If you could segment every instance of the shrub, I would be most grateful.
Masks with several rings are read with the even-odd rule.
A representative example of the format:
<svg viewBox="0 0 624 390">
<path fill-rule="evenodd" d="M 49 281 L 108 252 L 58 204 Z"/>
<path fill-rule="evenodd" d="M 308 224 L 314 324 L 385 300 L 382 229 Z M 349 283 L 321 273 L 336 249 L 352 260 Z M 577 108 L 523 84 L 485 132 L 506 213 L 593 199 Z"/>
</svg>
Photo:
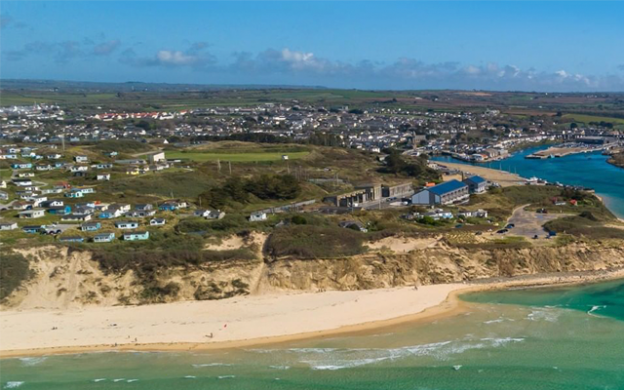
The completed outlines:
<svg viewBox="0 0 624 390">
<path fill-rule="evenodd" d="M 29 261 L 23 255 L 15 253 L 0 252 L 0 300 L 4 299 L 12 293 L 16 288 L 20 286 L 22 282 L 28 279 L 30 275 L 29 266 Z"/>
<path fill-rule="evenodd" d="M 365 237 L 362 233 L 347 229 L 340 228 L 336 226 L 294 225 L 290 225 L 275 230 L 269 238 L 267 242 L 267 251 L 274 258 L 286 256 L 292 256 L 302 259 L 329 258 L 356 255 L 364 252 L 363 242 Z"/>
</svg>

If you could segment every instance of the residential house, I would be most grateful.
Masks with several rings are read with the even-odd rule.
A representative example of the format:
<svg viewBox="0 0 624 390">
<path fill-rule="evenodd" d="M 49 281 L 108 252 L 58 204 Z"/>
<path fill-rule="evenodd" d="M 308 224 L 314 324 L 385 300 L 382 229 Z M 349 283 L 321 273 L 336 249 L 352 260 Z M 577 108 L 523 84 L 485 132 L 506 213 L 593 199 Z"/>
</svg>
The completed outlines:
<svg viewBox="0 0 624 390">
<path fill-rule="evenodd" d="M 12 179 L 12 183 L 17 186 L 24 187 L 32 186 L 33 184 L 32 180 L 27 178 L 14 178 L 16 179 Z"/>
<path fill-rule="evenodd" d="M 107 174 L 97 174 L 96 176 L 96 180 L 101 181 L 109 181 L 111 176 L 108 172 Z"/>
<path fill-rule="evenodd" d="M 488 214 L 487 210 L 479 209 L 475 211 L 462 211 L 458 212 L 458 217 L 469 218 L 487 218 Z"/>
<path fill-rule="evenodd" d="M 66 237 L 61 237 L 60 236 L 59 241 L 64 242 L 84 242 L 84 238 L 79 236 L 64 236 Z"/>
<path fill-rule="evenodd" d="M 30 209 L 32 210 L 28 210 L 20 211 L 18 214 L 20 219 L 31 219 L 40 218 L 44 216 L 45 214 L 45 210 L 43 209 Z"/>
<path fill-rule="evenodd" d="M 154 218 L 150 220 L 150 225 L 153 226 L 162 226 L 166 224 L 166 220 L 163 218 Z"/>
<path fill-rule="evenodd" d="M 101 227 L 101 226 L 100 222 L 86 222 L 88 223 L 83 223 L 81 226 L 81 230 L 86 232 L 90 232 L 99 230 Z"/>
<path fill-rule="evenodd" d="M 266 212 L 260 211 L 259 212 L 255 212 L 250 214 L 249 220 L 250 222 L 263 221 L 267 220 L 267 216 Z"/>
<path fill-rule="evenodd" d="M 96 234 L 93 239 L 93 242 L 98 243 L 102 243 L 111 242 L 113 241 L 115 237 L 115 233 L 110 232 L 112 233 L 106 233 Z"/>
<path fill-rule="evenodd" d="M 71 213 L 71 206 L 67 205 L 64 205 L 60 206 L 51 206 L 47 208 L 48 213 L 52 214 L 53 215 L 66 215 Z"/>
<path fill-rule="evenodd" d="M 75 189 L 73 189 L 69 192 L 65 193 L 65 195 L 63 196 L 70 198 L 80 198 L 84 197 L 84 193 L 82 191 L 78 191 Z"/>
<path fill-rule="evenodd" d="M 14 230 L 18 228 L 18 224 L 15 222 L 8 222 L 4 223 L 0 223 L 0 231 L 3 230 Z"/>
<path fill-rule="evenodd" d="M 138 222 L 130 221 L 117 221 L 119 222 L 115 222 L 115 227 L 119 229 L 125 229 L 129 230 L 138 228 L 139 224 Z"/>
<path fill-rule="evenodd" d="M 22 229 L 24 232 L 33 234 L 34 233 L 40 233 L 42 229 L 42 226 L 40 225 L 36 226 L 24 226 Z"/>
<path fill-rule="evenodd" d="M 88 163 L 88 157 L 83 155 L 79 155 L 74 157 L 74 161 L 78 163 Z"/>
<path fill-rule="evenodd" d="M 64 216 L 60 219 L 64 222 L 86 222 L 91 220 L 93 215 L 89 214 L 69 214 Z"/>
<path fill-rule="evenodd" d="M 149 239 L 149 233 L 148 231 L 140 232 L 136 231 L 138 232 L 128 232 L 123 234 L 123 238 L 126 242 L 127 241 L 146 240 Z"/>
</svg>

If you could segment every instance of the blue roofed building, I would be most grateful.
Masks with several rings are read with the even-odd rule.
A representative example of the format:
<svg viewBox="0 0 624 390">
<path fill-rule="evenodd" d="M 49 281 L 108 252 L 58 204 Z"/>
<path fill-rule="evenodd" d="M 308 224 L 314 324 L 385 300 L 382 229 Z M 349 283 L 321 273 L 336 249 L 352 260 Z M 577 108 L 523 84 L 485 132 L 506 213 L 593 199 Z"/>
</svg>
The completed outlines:
<svg viewBox="0 0 624 390">
<path fill-rule="evenodd" d="M 469 188 L 469 192 L 472 194 L 478 194 L 486 192 L 488 185 L 488 181 L 480 176 L 472 176 L 462 180 Z"/>
<path fill-rule="evenodd" d="M 446 205 L 461 202 L 467 200 L 469 197 L 469 186 L 466 184 L 457 180 L 451 180 L 432 187 L 425 188 L 419 191 L 412 196 L 412 204 L 417 205 Z"/>
</svg>

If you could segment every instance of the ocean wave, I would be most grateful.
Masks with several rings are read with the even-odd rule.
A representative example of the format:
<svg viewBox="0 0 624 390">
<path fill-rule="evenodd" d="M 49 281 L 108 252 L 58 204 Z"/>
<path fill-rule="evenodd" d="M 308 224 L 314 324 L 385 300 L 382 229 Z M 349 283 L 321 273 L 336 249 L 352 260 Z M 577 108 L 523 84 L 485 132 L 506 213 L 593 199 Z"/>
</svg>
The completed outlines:
<svg viewBox="0 0 624 390">
<path fill-rule="evenodd" d="M 598 315 L 592 314 L 599 310 L 608 307 L 605 305 L 594 305 L 596 306 L 592 306 L 592 308 L 588 311 L 587 312 L 588 315 L 595 317 L 603 317 Z"/>
<path fill-rule="evenodd" d="M 296 355 L 297 362 L 308 366 L 314 370 L 337 370 L 362 366 L 411 357 L 429 357 L 443 361 L 448 360 L 454 355 L 461 354 L 469 350 L 504 347 L 509 344 L 523 342 L 524 338 L 515 337 L 495 338 L 477 338 L 467 337 L 463 339 L 444 341 L 433 343 L 386 349 L 372 348 L 347 348 L 343 349 L 329 348 L 295 348 L 284 350 L 272 350 Z"/>
<path fill-rule="evenodd" d="M 527 320 L 536 321 L 557 322 L 558 319 L 561 313 L 560 309 L 553 307 L 546 307 L 544 308 L 535 308 L 528 314 L 526 318 Z"/>
<path fill-rule="evenodd" d="M 103 381 L 107 380 L 105 379 L 107 378 L 97 378 L 92 381 L 96 383 Z"/>
<path fill-rule="evenodd" d="M 128 383 L 132 383 L 137 381 L 140 379 L 129 379 L 125 381 Z"/>
<path fill-rule="evenodd" d="M 230 366 L 232 365 L 230 364 L 216 362 L 214 363 L 210 363 L 196 364 L 192 364 L 193 367 L 196 368 L 215 367 L 219 367 Z"/>
<path fill-rule="evenodd" d="M 223 376 L 219 376 L 216 378 L 221 379 L 231 379 L 235 378 L 235 375 L 221 375 Z"/>
<path fill-rule="evenodd" d="M 26 382 L 20 381 L 8 381 L 3 388 L 6 389 L 12 389 L 17 388 L 23 385 Z"/>
<path fill-rule="evenodd" d="M 196 376 L 192 375 L 187 375 L 183 377 L 186 379 L 196 379 Z"/>
<path fill-rule="evenodd" d="M 48 357 L 26 357 L 22 358 L 18 358 L 22 363 L 25 366 L 34 366 L 43 362 L 48 359 L 46 358 Z"/>
<path fill-rule="evenodd" d="M 280 370 L 286 370 L 290 369 L 290 366 L 284 365 L 271 365 L 273 366 L 269 366 L 269 368 Z"/>
</svg>

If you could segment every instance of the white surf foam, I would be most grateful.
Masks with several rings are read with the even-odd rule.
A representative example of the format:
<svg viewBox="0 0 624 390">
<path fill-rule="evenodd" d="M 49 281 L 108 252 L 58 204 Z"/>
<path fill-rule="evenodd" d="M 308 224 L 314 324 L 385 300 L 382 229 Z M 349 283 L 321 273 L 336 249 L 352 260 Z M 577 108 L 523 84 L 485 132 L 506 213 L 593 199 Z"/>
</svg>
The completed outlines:
<svg viewBox="0 0 624 390">
<path fill-rule="evenodd" d="M 10 381 L 5 384 L 4 389 L 12 389 L 17 388 L 23 385 L 26 382 L 20 381 Z"/>
</svg>

